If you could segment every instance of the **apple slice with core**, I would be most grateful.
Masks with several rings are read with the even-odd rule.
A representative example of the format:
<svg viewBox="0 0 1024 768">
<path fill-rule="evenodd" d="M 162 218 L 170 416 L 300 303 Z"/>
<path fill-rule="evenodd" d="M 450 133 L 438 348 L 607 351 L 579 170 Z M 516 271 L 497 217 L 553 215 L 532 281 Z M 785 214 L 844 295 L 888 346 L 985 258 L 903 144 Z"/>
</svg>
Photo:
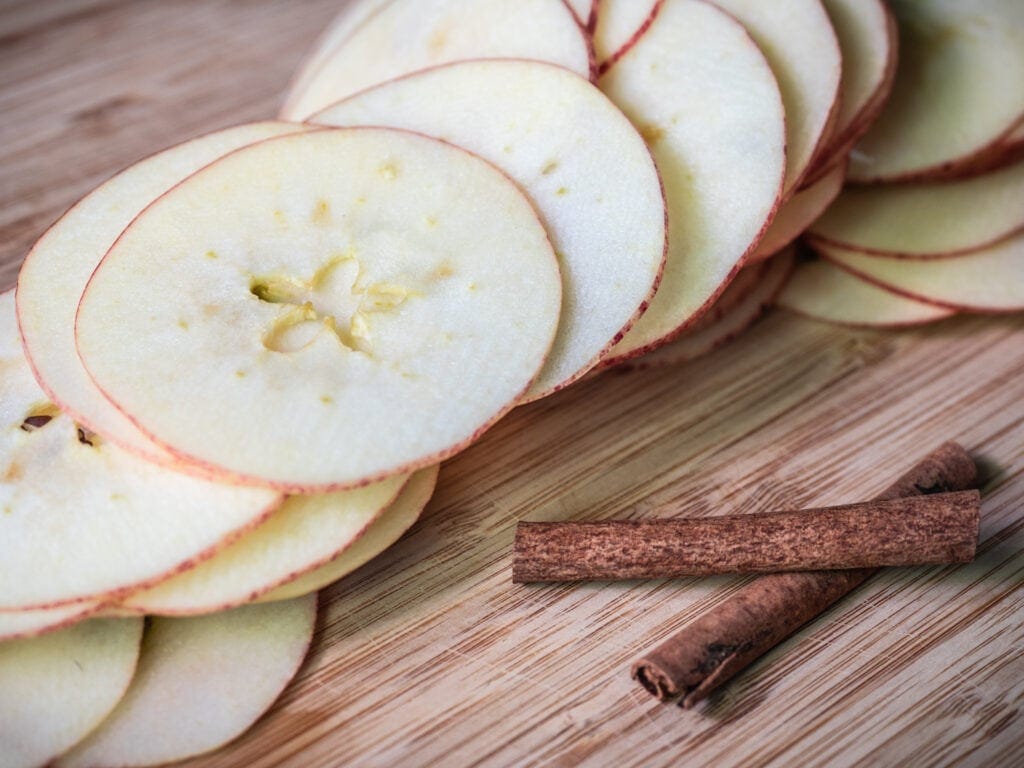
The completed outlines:
<svg viewBox="0 0 1024 768">
<path fill-rule="evenodd" d="M 467 151 L 414 133 L 390 129 L 326 129 L 269 140 L 238 150 L 199 171 L 152 204 L 128 227 L 98 267 L 83 296 L 77 319 L 78 350 L 100 388 L 155 440 L 188 460 L 290 492 L 325 492 L 349 489 L 434 463 L 464 448 L 517 402 L 540 371 L 556 332 L 561 302 L 561 281 L 554 251 L 532 205 L 507 176 Z"/>
<path fill-rule="evenodd" d="M 823 244 L 814 246 L 821 256 L 838 266 L 886 289 L 914 299 L 954 309 L 978 312 L 1014 312 L 1024 309 L 1024 234 L 1018 234 L 993 245 L 966 255 L 942 259 L 920 260 L 878 257 Z"/>
<path fill-rule="evenodd" d="M 374 520 L 366 530 L 353 544 L 327 563 L 288 582 L 257 598 L 256 603 L 293 598 L 319 590 L 361 567 L 395 543 L 416 521 L 433 494 L 438 476 L 439 464 L 414 473 L 395 501 L 380 517 Z"/>
<path fill-rule="evenodd" d="M 591 74 L 590 49 L 584 32 L 569 6 L 562 0 L 474 0 L 468 3 L 461 0 L 393 0 L 370 16 L 328 56 L 300 89 L 294 92 L 280 115 L 287 120 L 302 120 L 336 102 L 366 88 L 412 72 L 445 63 L 476 58 L 516 58 L 540 60 L 563 66 L 586 78 Z"/>
<path fill-rule="evenodd" d="M 790 249 L 764 262 L 744 268 L 723 294 L 718 303 L 690 329 L 680 337 L 644 356 L 626 363 L 636 369 L 678 365 L 706 354 L 730 341 L 754 324 L 771 305 L 792 271 L 794 260 L 793 253 Z"/>
<path fill-rule="evenodd" d="M 124 695 L 135 672 L 143 623 L 142 619 L 93 619 L 43 636 L 0 643 L 0 768 L 30 768 L 47 764 L 82 740 L 100 724 Z"/>
<path fill-rule="evenodd" d="M 144 614 L 181 615 L 208 613 L 241 605 L 330 561 L 353 546 L 398 495 L 408 479 L 408 475 L 399 475 L 360 489 L 312 496 L 292 496 L 261 526 L 196 567 L 122 600 L 118 607 Z"/>
<path fill-rule="evenodd" d="M 813 185 L 797 192 L 781 207 L 764 236 L 759 243 L 756 250 L 748 259 L 748 263 L 754 263 L 768 258 L 790 244 L 812 224 L 829 206 L 841 192 L 846 173 L 846 164 L 845 160 Z"/>
<path fill-rule="evenodd" d="M 715 0 L 715 4 L 731 14 L 745 26 L 768 60 L 778 82 L 785 106 L 787 163 L 784 199 L 799 186 L 814 160 L 830 138 L 829 133 L 838 104 L 842 62 L 839 44 L 828 16 L 819 0 L 777 0 L 768 4 L 762 0 Z"/>
<path fill-rule="evenodd" d="M 670 339 L 714 301 L 762 235 L 778 205 L 785 167 L 785 134 L 783 108 L 776 81 L 766 60 L 740 24 L 710 4 L 680 0 L 666 0 L 643 36 L 600 78 L 599 85 L 625 113 L 646 137 L 663 179 L 669 222 L 668 254 L 662 281 L 648 309 L 611 352 L 609 364 L 639 355 Z"/>
<path fill-rule="evenodd" d="M 602 73 L 628 50 L 646 30 L 652 21 L 661 0 L 599 0 L 597 18 L 593 38 L 594 49 L 599 73 Z"/>
<path fill-rule="evenodd" d="M 943 257 L 970 252 L 1003 239 L 1024 226 L 1024 162 L 1020 161 L 1011 166 L 979 176 L 953 181 L 891 185 L 876 187 L 848 187 L 810 229 L 812 240 L 867 253 L 915 258 Z"/>
<path fill-rule="evenodd" d="M 98 612 L 100 606 L 95 603 L 79 603 L 47 609 L 0 611 L 0 641 L 30 637 L 58 630 L 76 623 Z"/>
<path fill-rule="evenodd" d="M 157 765 L 180 760 L 216 749 L 243 734 L 274 702 L 299 669 L 311 641 L 316 617 L 316 595 L 291 600 L 248 606 L 201 617 L 174 618 L 154 617 L 145 631 L 135 676 L 122 700 L 97 729 L 73 749 L 55 762 L 57 766 L 83 768 Z"/>
<path fill-rule="evenodd" d="M 666 243 L 665 204 L 657 169 L 641 136 L 614 104 L 591 83 L 562 68 L 544 63 L 512 60 L 482 60 L 445 65 L 397 79 L 347 99 L 310 118 L 317 124 L 341 126 L 388 126 L 416 131 L 451 142 L 492 162 L 521 186 L 535 205 L 559 257 L 563 282 L 563 305 L 558 334 L 544 368 L 525 398 L 532 401 L 567 386 L 593 367 L 622 336 L 651 300 L 663 266 Z"/>
<path fill-rule="evenodd" d="M 917 325 L 936 321 L 954 314 L 952 310 L 901 296 L 870 283 L 828 262 L 812 261 L 800 265 L 779 295 L 777 305 L 812 319 L 838 324 L 856 326 L 897 327 Z"/>
<path fill-rule="evenodd" d="M 0 498 L 0 609 L 45 608 L 120 594 L 168 576 L 203 559 L 267 517 L 280 504 L 280 496 L 272 491 L 210 482 L 145 461 L 86 431 L 51 404 L 36 382 L 23 356 L 16 326 L 13 291 L 0 295 L 0 386 L 4 395 L 0 399 L 0 454 L 3 458 Z"/>
<path fill-rule="evenodd" d="M 907 181 L 946 173 L 1002 140 L 1015 127 L 1024 112 L 1024 4 L 1017 0 L 893 0 L 889 3 L 899 22 L 899 63 L 891 100 L 851 156 L 850 179 L 859 182 Z"/>
<path fill-rule="evenodd" d="M 85 285 L 105 253 L 131 221 L 147 205 L 190 174 L 231 151 L 263 139 L 308 130 L 302 126 L 267 122 L 239 126 L 203 136 L 160 152 L 124 170 L 83 198 L 44 234 L 29 253 L 20 271 L 16 296 L 19 325 L 29 362 L 47 396 L 84 427 L 150 460 L 164 463 L 177 461 L 169 453 L 155 445 L 101 394 L 82 366 L 75 347 L 74 316 Z"/>
<path fill-rule="evenodd" d="M 822 0 L 834 28 L 842 55 L 842 71 L 838 111 L 832 134 L 803 183 L 805 188 L 815 183 L 827 173 L 834 158 L 846 155 L 871 125 L 883 108 L 892 90 L 897 64 L 897 32 L 894 18 L 883 0 Z"/>
</svg>

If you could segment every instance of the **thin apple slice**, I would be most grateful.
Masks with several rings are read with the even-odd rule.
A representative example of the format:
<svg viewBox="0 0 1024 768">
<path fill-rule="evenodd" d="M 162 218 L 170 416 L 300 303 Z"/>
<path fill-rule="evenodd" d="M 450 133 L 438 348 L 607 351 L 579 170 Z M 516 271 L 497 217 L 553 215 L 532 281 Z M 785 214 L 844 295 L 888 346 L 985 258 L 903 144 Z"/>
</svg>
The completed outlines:
<svg viewBox="0 0 1024 768">
<path fill-rule="evenodd" d="M 777 301 L 777 305 L 809 318 L 842 325 L 889 327 L 901 327 L 933 322 L 954 314 L 953 310 L 903 297 L 866 281 L 828 262 L 812 261 L 800 265 L 782 291 Z"/>
<path fill-rule="evenodd" d="M 627 51 L 629 46 L 636 42 L 652 22 L 660 0 L 599 0 L 593 39 L 595 54 L 599 72 L 603 72 Z"/>
<path fill-rule="evenodd" d="M 81 603 L 45 609 L 6 611 L 0 611 L 0 642 L 15 639 L 31 637 L 65 628 L 91 616 L 99 611 L 100 606 L 96 603 Z"/>
<path fill-rule="evenodd" d="M 1018 0 L 893 0 L 890 5 L 898 20 L 900 57 L 892 98 L 851 157 L 850 179 L 860 182 L 904 181 L 945 173 L 1002 140 L 1024 115 L 1024 5 Z"/>
<path fill-rule="evenodd" d="M 630 362 L 637 369 L 678 365 L 706 354 L 730 341 L 754 324 L 771 305 L 792 271 L 794 260 L 793 251 L 789 249 L 764 262 L 746 267 L 729 286 L 719 301 L 723 306 L 720 311 L 716 311 L 718 304 L 686 333 L 649 354 Z"/>
<path fill-rule="evenodd" d="M 229 152 L 256 141 L 306 130 L 302 127 L 273 121 L 239 126 L 209 134 L 158 153 L 122 171 L 78 202 L 40 238 L 30 251 L 20 271 L 16 296 L 19 324 L 27 356 L 37 378 L 48 397 L 89 430 L 154 462 L 174 462 L 175 458 L 149 440 L 103 396 L 83 368 L 75 347 L 74 328 L 75 312 L 88 279 L 110 246 L 143 208 L 187 176 Z"/>
<path fill-rule="evenodd" d="M 82 740 L 104 720 L 125 693 L 136 669 L 143 621 L 137 618 L 90 620 L 44 636 L 0 643 L 0 765 L 4 768 L 30 768 L 47 764 Z"/>
<path fill-rule="evenodd" d="M 457 147 L 413 133 L 391 129 L 327 129 L 273 139 L 243 148 L 194 174 L 147 208 L 110 249 L 84 293 L 77 319 L 78 350 L 102 390 L 159 443 L 188 460 L 289 492 L 325 492 L 349 489 L 432 464 L 462 449 L 519 401 L 541 369 L 556 332 L 561 302 L 561 281 L 554 251 L 532 205 L 515 184 L 490 164 Z"/>
<path fill-rule="evenodd" d="M 266 490 L 213 483 L 144 461 L 85 431 L 51 404 L 38 386 L 24 358 L 16 327 L 13 291 L 0 295 L 0 422 L 0 452 L 4 482 L 0 487 L 0 610 L 47 608 L 121 593 L 163 578 L 209 555 L 231 538 L 261 522 L 281 502 L 278 494 Z"/>
<path fill-rule="evenodd" d="M 1024 309 L 1024 234 L 1018 234 L 993 245 L 966 255 L 943 259 L 919 260 L 888 258 L 862 254 L 834 246 L 820 245 L 815 248 L 823 258 L 861 278 L 893 292 L 918 300 L 954 309 L 986 313 L 1019 311 Z"/>
<path fill-rule="evenodd" d="M 338 126 L 386 126 L 412 130 L 449 141 L 492 162 L 519 184 L 534 202 L 562 266 L 563 304 L 558 333 L 547 362 L 525 398 L 532 401 L 565 387 L 591 369 L 623 335 L 650 302 L 663 266 L 666 246 L 665 203 L 657 170 L 642 137 L 613 103 L 588 81 L 562 68 L 539 62 L 504 60 L 483 60 L 445 65 L 391 81 L 345 100 L 310 118 L 315 123 Z"/>
<path fill-rule="evenodd" d="M 814 184 L 828 172 L 834 158 L 846 156 L 879 115 L 890 95 L 895 78 L 897 63 L 897 31 L 895 19 L 884 0 L 822 0 L 835 31 L 842 55 L 842 71 L 838 112 L 832 135 L 802 184 L 804 188 Z"/>
<path fill-rule="evenodd" d="M 767 3 L 762 0 L 715 0 L 716 4 L 739 20 L 747 29 L 767 58 L 778 81 L 785 107 L 787 139 L 787 164 L 784 198 L 797 188 L 830 138 L 829 133 L 838 105 L 842 60 L 838 41 L 828 16 L 819 0 L 777 0 Z"/>
<path fill-rule="evenodd" d="M 298 671 L 312 638 L 316 614 L 316 595 L 293 600 L 249 606 L 201 617 L 175 618 L 154 617 L 146 630 L 135 676 L 123 698 L 98 729 L 56 762 L 56 766 L 81 768 L 156 765 L 181 760 L 216 749 L 240 736 L 266 712 Z"/>
<path fill-rule="evenodd" d="M 646 136 L 664 183 L 669 222 L 669 250 L 662 281 L 647 311 L 611 352 L 608 363 L 620 362 L 664 343 L 715 300 L 762 235 L 778 205 L 785 168 L 785 122 L 779 90 L 767 61 L 739 23 L 713 5 L 685 0 L 666 0 L 643 36 L 599 79 L 599 85 Z"/>
<path fill-rule="evenodd" d="M 317 591 L 340 579 L 373 559 L 397 541 L 416 521 L 433 494 L 438 476 L 439 464 L 414 473 L 395 501 L 380 517 L 376 519 L 354 543 L 329 562 L 257 598 L 257 602 L 289 599 Z"/>
<path fill-rule="evenodd" d="M 281 117 L 286 119 L 293 109 L 295 101 L 307 90 L 319 71 L 335 52 L 373 16 L 395 0 L 348 0 L 316 41 L 312 49 L 308 52 L 291 79 L 284 102 L 279 113 Z"/>
<path fill-rule="evenodd" d="M 313 496 L 292 496 L 261 526 L 198 566 L 148 589 L 131 595 L 119 602 L 121 608 L 143 614 L 182 615 L 209 613 L 242 605 L 329 562 L 356 543 L 396 498 L 408 479 L 408 475 L 399 475 L 360 489 Z"/>
<path fill-rule="evenodd" d="M 980 176 L 955 181 L 847 188 L 809 230 L 814 241 L 868 253 L 913 258 L 943 257 L 973 251 L 998 241 L 1024 227 L 1024 163 L 1020 161 L 1011 166 Z"/>
<path fill-rule="evenodd" d="M 591 71 L 590 50 L 585 34 L 569 6 L 562 0 L 425 0 L 393 0 L 370 16 L 328 56 L 301 88 L 293 92 L 281 114 L 287 120 L 302 120 L 336 102 L 366 88 L 418 70 L 450 62 L 481 58 L 518 58 L 540 60 L 563 66 L 584 77 L 589 77 Z"/>
<path fill-rule="evenodd" d="M 748 259 L 748 263 L 754 263 L 768 258 L 790 244 L 812 224 L 828 208 L 841 192 L 845 178 L 846 164 L 844 160 L 825 176 L 811 186 L 797 192 L 781 207 L 755 251 Z"/>
</svg>

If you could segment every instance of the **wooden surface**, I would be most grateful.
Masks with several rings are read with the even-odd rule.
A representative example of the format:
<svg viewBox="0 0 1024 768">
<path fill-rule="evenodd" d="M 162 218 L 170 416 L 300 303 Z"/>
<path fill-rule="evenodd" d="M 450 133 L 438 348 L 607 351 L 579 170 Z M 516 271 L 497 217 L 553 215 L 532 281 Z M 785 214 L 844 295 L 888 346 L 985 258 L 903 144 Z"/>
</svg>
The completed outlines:
<svg viewBox="0 0 1024 768">
<path fill-rule="evenodd" d="M 194 763 L 202 766 L 472 765 L 635 766 L 684 765 L 1024 765 L 1024 318 L 957 318 L 920 331 L 883 333 L 840 330 L 776 312 L 728 347 L 687 367 L 601 377 L 513 413 L 468 451 L 444 466 L 437 495 L 416 527 L 392 550 L 326 592 L 315 645 L 297 680 L 261 723 L 229 748 Z M 658 704 L 628 678 L 632 660 L 743 583 L 739 578 L 517 587 L 510 584 L 510 549 L 516 520 L 586 519 L 683 509 L 692 514 L 757 512 L 783 506 L 836 504 L 868 498 L 947 437 L 960 440 L 988 462 L 979 557 L 971 566 L 892 570 L 875 579 L 768 656 L 696 712 Z M 0 284 L 9 285 L 29 244 L 79 195 L 132 160 L 198 133 L 274 113 L 290 75 L 340 0 L 0 0 Z"/>
</svg>

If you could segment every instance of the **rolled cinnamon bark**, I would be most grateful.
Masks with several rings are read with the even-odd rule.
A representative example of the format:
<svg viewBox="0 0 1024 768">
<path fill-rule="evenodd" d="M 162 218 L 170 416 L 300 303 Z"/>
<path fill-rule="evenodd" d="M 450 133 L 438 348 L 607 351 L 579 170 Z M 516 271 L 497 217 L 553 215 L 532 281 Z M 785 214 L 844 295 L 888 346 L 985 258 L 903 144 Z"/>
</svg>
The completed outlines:
<svg viewBox="0 0 1024 768">
<path fill-rule="evenodd" d="M 546 581 L 659 578 L 737 573 L 761 573 L 966 562 L 973 560 L 978 536 L 980 497 L 976 490 L 920 496 L 817 509 L 715 517 L 584 522 L 520 522 L 516 530 L 512 575 L 515 583 Z"/>
<path fill-rule="evenodd" d="M 644 656 L 633 665 L 632 674 L 650 693 L 663 700 L 682 696 L 679 705 L 690 708 L 751 663 L 865 581 L 878 570 L 861 568 L 837 571 L 818 571 L 771 574 L 759 577 Z M 943 445 L 921 461 L 875 499 L 881 500 L 958 491 L 974 487 L 977 480 L 976 464 L 961 446 L 951 442 Z"/>
</svg>

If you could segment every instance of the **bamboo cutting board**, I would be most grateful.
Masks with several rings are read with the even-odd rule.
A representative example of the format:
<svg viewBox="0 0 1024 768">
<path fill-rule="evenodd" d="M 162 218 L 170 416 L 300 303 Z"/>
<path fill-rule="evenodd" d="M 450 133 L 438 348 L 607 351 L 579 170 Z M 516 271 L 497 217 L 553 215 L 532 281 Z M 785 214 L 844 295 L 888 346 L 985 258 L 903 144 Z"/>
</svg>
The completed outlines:
<svg viewBox="0 0 1024 768">
<path fill-rule="evenodd" d="M 443 467 L 437 495 L 413 530 L 389 552 L 325 592 L 315 645 L 296 682 L 254 729 L 228 748 L 190 764 L 198 766 L 420 766 L 1024 765 L 1024 317 L 958 318 L 918 331 L 872 332 L 837 329 L 776 312 L 732 344 L 688 366 L 651 372 L 605 375 L 511 414 L 472 448 Z M 630 662 L 744 583 L 740 578 L 517 587 L 510 584 L 510 551 L 515 521 L 620 516 L 654 514 L 669 506 L 698 514 L 757 512 L 781 507 L 843 503 L 870 497 L 944 439 L 958 439 L 987 462 L 980 556 L 969 566 L 890 570 L 842 601 L 694 712 L 657 703 L 628 678 Z M 299 60 L 340 4 L 333 0 L 0 0 L 0 284 L 11 285 L 27 248 L 68 205 L 114 171 L 154 151 L 202 132 L 272 115 Z"/>
</svg>

